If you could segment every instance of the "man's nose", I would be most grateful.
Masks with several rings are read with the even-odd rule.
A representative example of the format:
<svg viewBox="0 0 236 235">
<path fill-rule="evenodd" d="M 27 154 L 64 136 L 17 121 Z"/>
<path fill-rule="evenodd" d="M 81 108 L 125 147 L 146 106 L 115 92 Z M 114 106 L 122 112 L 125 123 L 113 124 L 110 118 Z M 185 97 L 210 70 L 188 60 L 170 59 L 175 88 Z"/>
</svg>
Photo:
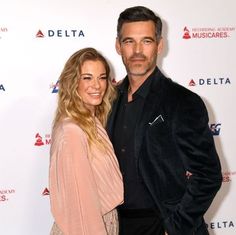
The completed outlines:
<svg viewBox="0 0 236 235">
<path fill-rule="evenodd" d="M 139 53 L 142 52 L 142 44 L 140 43 L 135 43 L 134 49 L 135 51 L 135 53 Z"/>
</svg>

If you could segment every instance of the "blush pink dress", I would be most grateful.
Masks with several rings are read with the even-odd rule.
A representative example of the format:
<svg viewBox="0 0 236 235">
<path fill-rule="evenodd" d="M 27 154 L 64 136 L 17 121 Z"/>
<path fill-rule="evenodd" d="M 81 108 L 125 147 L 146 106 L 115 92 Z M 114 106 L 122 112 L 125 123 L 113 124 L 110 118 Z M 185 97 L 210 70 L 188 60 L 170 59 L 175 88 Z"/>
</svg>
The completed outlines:
<svg viewBox="0 0 236 235">
<path fill-rule="evenodd" d="M 86 134 L 80 127 L 67 118 L 60 122 L 53 131 L 52 136 L 52 143 L 50 153 L 50 160 L 49 183 L 51 211 L 55 221 L 51 231 L 51 235 L 118 235 L 118 224 L 117 213 L 115 208 L 119 205 L 123 203 L 123 183 L 117 160 L 111 143 L 104 128 L 102 126 L 100 122 L 96 118 L 96 124 L 99 138 L 107 143 L 107 147 L 105 152 L 95 146 L 89 147 Z"/>
</svg>

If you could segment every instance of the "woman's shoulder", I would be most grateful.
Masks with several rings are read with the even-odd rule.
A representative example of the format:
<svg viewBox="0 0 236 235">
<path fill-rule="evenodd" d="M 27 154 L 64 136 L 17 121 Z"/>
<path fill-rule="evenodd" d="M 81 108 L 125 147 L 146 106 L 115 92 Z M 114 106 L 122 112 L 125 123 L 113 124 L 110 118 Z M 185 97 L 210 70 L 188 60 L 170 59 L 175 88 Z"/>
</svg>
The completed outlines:
<svg viewBox="0 0 236 235">
<path fill-rule="evenodd" d="M 86 138 L 86 136 L 84 132 L 78 124 L 70 118 L 63 118 L 63 119 L 59 121 L 54 130 L 54 133 L 60 133 L 61 136 L 66 139 L 67 138 L 75 137 Z"/>
</svg>

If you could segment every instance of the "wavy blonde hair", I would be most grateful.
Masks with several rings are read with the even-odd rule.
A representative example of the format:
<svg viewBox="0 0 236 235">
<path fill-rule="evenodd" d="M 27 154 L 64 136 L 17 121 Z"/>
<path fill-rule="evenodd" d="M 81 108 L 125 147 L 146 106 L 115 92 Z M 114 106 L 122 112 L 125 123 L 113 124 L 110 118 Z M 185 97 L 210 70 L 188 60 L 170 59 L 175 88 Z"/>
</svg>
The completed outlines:
<svg viewBox="0 0 236 235">
<path fill-rule="evenodd" d="M 81 68 L 84 62 L 89 60 L 96 61 L 101 61 L 104 66 L 106 71 L 107 81 L 107 88 L 103 98 L 102 103 L 95 108 L 95 115 L 99 120 L 102 124 L 104 128 L 105 127 L 109 113 L 110 113 L 112 103 L 116 96 L 116 93 L 111 81 L 109 64 L 102 54 L 93 48 L 84 48 L 72 54 L 66 63 L 62 72 L 59 78 L 58 104 L 53 125 L 53 129 L 57 125 L 60 120 L 67 117 L 71 118 L 75 123 L 79 125 L 82 130 L 87 134 L 89 145 L 94 144 L 99 146 L 107 144 L 99 141 L 97 134 L 97 130 L 95 120 L 89 109 L 87 109 L 83 102 L 78 93 L 78 80 L 80 76 L 81 72 Z"/>
</svg>

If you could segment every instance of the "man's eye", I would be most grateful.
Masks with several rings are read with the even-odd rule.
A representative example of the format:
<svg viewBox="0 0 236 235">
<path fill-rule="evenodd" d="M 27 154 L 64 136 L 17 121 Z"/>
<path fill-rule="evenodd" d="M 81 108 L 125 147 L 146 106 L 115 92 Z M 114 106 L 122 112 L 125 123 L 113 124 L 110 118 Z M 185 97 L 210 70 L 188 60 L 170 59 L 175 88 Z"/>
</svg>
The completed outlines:
<svg viewBox="0 0 236 235">
<path fill-rule="evenodd" d="M 143 41 L 144 44 L 148 44 L 152 43 L 152 40 L 148 39 L 144 40 Z"/>
<path fill-rule="evenodd" d="M 127 40 L 123 41 L 123 44 L 130 44 L 134 41 L 130 40 Z"/>
</svg>

